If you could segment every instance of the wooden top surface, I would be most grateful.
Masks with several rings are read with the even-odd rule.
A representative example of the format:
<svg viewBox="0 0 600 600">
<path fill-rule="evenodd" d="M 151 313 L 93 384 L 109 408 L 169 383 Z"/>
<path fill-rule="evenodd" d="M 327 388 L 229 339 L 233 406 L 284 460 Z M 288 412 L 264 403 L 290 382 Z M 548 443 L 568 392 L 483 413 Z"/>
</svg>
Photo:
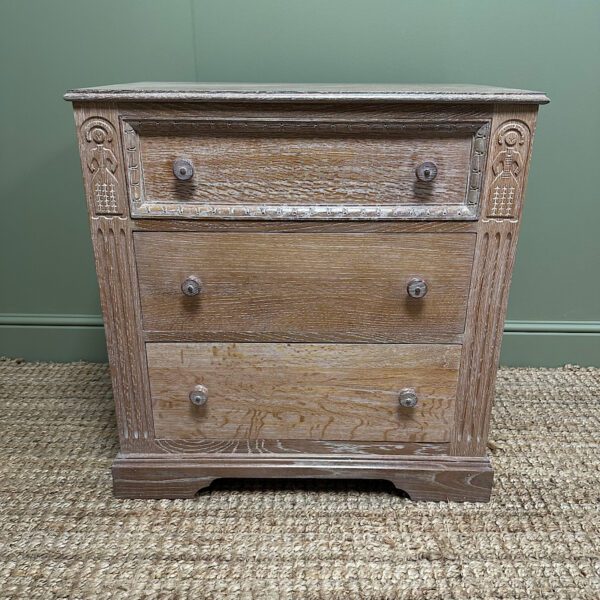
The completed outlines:
<svg viewBox="0 0 600 600">
<path fill-rule="evenodd" d="M 69 101 L 170 102 L 174 101 L 197 102 L 263 101 L 284 102 L 296 101 L 307 102 L 341 101 L 346 102 L 431 102 L 472 104 L 481 103 L 513 103 L 546 104 L 550 99 L 542 92 L 467 84 L 266 84 L 240 83 L 141 82 L 69 90 L 63 97 Z"/>
</svg>

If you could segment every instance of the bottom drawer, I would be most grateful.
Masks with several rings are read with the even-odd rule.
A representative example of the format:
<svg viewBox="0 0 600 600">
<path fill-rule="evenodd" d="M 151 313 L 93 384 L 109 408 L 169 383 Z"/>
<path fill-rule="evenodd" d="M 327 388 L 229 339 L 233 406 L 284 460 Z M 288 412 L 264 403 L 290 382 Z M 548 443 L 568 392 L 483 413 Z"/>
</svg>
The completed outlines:
<svg viewBox="0 0 600 600">
<path fill-rule="evenodd" d="M 197 343 L 151 343 L 146 345 L 156 436 L 162 439 L 209 439 L 220 440 L 247 439 L 434 442 L 448 442 L 452 425 L 460 356 L 460 345 L 351 344 Z M 411 408 L 400 405 L 400 392 L 408 388 L 416 392 L 417 404 Z M 206 393 L 206 402 L 199 407 L 190 401 L 190 393 L 196 386 L 203 386 L 200 396 Z"/>
</svg>

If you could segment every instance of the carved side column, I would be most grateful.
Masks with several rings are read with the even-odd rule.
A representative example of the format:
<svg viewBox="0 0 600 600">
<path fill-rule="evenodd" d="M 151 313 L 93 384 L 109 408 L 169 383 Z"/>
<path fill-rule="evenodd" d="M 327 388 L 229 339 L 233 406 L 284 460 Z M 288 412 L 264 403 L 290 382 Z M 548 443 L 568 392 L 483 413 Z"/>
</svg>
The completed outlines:
<svg viewBox="0 0 600 600">
<path fill-rule="evenodd" d="M 84 104 L 75 105 L 75 116 L 90 223 L 106 336 L 121 447 L 122 452 L 147 450 L 152 447 L 153 423 L 145 359 L 145 347 L 142 339 L 136 269 L 125 185 L 124 159 L 119 133 L 117 112 L 113 107 L 105 105 L 101 107 Z"/>
<path fill-rule="evenodd" d="M 515 256 L 522 207 L 537 112 L 537 107 L 497 108 L 493 116 L 488 156 L 481 199 L 481 210 L 477 239 L 459 381 L 454 433 L 451 445 L 451 454 L 463 456 L 485 456 L 489 423 L 511 277 Z"/>
</svg>

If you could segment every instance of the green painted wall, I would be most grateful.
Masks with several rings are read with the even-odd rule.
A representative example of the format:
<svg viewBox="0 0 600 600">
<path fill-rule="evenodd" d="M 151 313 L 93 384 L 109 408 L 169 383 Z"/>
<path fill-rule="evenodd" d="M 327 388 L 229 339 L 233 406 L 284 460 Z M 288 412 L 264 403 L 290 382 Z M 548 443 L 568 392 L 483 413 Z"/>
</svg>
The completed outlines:
<svg viewBox="0 0 600 600">
<path fill-rule="evenodd" d="M 70 105 L 60 98 L 69 87 L 147 80 L 370 82 L 467 82 L 539 89 L 548 92 L 553 102 L 541 110 L 502 357 L 503 364 L 553 365 L 568 362 L 600 365 L 600 200 L 593 161 L 600 132 L 600 4 L 597 0 L 505 0 L 498 2 L 475 0 L 326 0 L 95 0 L 2 0 L 0 7 L 0 283 L 0 354 L 40 359 L 103 358 L 104 352 L 97 291 Z"/>
</svg>

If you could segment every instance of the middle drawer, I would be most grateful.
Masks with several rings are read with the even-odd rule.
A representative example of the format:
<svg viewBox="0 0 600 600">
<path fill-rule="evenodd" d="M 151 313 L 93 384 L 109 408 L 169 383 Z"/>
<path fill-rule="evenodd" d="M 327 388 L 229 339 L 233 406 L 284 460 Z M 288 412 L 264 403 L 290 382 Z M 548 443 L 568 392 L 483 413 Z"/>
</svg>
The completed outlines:
<svg viewBox="0 0 600 600">
<path fill-rule="evenodd" d="M 213 341 L 353 341 L 398 342 L 417 340 L 423 342 L 450 341 L 463 332 L 475 241 L 475 233 L 229 233 L 179 232 L 135 232 L 134 237 L 144 330 L 182 339 L 192 332 L 200 333 Z M 413 279 L 425 281 L 419 298 L 409 296 L 406 284 Z M 200 291 L 195 295 L 187 296 L 195 287 Z M 191 281 L 196 283 L 189 288 L 182 284 Z"/>
</svg>

